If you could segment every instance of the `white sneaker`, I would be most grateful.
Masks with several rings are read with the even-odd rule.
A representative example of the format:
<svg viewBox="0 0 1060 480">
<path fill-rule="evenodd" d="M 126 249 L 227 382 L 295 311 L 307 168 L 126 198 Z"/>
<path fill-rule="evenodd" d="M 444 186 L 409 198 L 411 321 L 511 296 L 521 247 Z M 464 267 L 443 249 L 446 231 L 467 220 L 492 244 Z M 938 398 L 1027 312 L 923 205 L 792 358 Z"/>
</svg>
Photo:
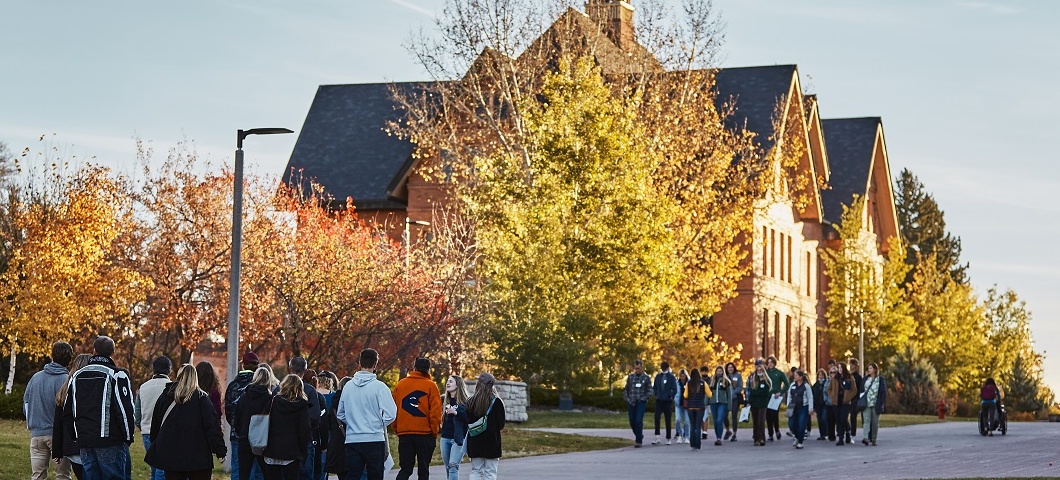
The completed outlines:
<svg viewBox="0 0 1060 480">
<path fill-rule="evenodd" d="M 651 443 L 654 445 L 659 445 L 661 442 L 662 441 L 658 438 L 660 437 L 656 437 L 654 441 Z"/>
</svg>

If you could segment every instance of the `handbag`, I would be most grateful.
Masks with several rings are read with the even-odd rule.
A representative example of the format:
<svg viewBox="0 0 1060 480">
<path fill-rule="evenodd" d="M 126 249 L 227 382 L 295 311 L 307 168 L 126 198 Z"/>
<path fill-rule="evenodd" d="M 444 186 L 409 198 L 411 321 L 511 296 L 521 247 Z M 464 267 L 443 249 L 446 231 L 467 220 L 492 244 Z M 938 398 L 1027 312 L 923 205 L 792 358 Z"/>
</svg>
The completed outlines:
<svg viewBox="0 0 1060 480">
<path fill-rule="evenodd" d="M 745 423 L 749 421 L 750 411 L 751 408 L 750 405 L 746 405 L 740 409 L 739 421 L 742 423 Z"/>
<path fill-rule="evenodd" d="M 268 411 L 258 414 L 251 415 L 248 431 L 248 441 L 254 455 L 263 455 L 265 449 L 268 443 L 271 409 L 275 396 L 269 402 Z"/>
<path fill-rule="evenodd" d="M 867 395 L 864 393 L 862 393 L 859 398 L 857 402 L 856 409 L 858 412 L 862 412 L 867 409 L 868 405 L 867 400 Z"/>
<path fill-rule="evenodd" d="M 487 420 L 489 414 L 495 401 L 495 398 L 491 403 L 487 410 L 486 414 L 475 421 L 469 424 L 468 429 L 468 436 L 473 437 L 478 435 L 486 431 L 488 427 Z"/>
</svg>

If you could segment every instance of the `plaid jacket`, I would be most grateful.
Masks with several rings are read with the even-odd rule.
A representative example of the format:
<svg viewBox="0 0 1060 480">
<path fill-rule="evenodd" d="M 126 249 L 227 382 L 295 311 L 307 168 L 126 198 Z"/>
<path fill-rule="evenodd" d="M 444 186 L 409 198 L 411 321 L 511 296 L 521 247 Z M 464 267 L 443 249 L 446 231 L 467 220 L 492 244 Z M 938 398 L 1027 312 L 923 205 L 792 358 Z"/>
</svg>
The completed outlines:
<svg viewBox="0 0 1060 480">
<path fill-rule="evenodd" d="M 623 396 L 626 402 L 632 404 L 638 401 L 647 401 L 652 393 L 652 385 L 651 378 L 645 373 L 637 374 L 632 372 L 627 378 Z"/>
</svg>

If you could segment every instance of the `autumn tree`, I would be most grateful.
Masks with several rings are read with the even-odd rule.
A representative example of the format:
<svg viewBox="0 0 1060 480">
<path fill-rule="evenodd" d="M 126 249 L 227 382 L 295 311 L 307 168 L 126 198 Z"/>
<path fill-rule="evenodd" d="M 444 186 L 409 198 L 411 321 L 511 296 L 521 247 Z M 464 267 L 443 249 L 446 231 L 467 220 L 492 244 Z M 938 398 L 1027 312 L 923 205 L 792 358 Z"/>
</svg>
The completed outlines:
<svg viewBox="0 0 1060 480">
<path fill-rule="evenodd" d="M 968 284 L 967 271 L 968 263 L 961 264 L 961 239 L 947 231 L 943 212 L 932 195 L 927 192 L 922 182 L 909 169 L 903 169 L 896 181 L 895 204 L 899 224 L 906 250 L 906 262 L 914 266 L 907 275 L 906 283 L 910 283 L 924 261 L 933 261 L 935 270 L 947 273 L 957 284 Z"/>
<path fill-rule="evenodd" d="M 858 352 L 860 325 L 864 323 L 865 356 L 867 361 L 874 358 L 881 359 L 894 355 L 907 345 L 914 336 L 916 326 L 900 285 L 909 268 L 904 261 L 904 251 L 896 239 L 891 239 L 886 258 L 879 258 L 877 237 L 864 227 L 865 199 L 858 197 L 848 206 L 844 205 L 841 223 L 837 227 L 840 245 L 836 248 L 823 250 L 821 256 L 830 285 L 824 294 L 827 304 L 828 327 L 826 332 L 833 352 Z"/>
<path fill-rule="evenodd" d="M 1021 385 L 1020 397 L 1028 401 L 1036 400 L 1038 396 L 1032 395 L 1032 384 L 1037 384 L 1042 390 L 1041 399 L 1052 395 L 1040 381 L 1044 356 L 1035 350 L 1030 327 L 1032 315 L 1025 302 L 1011 289 L 1001 291 L 996 286 L 989 289 L 981 304 L 985 317 L 986 324 L 982 336 L 985 346 L 979 358 L 981 362 L 980 367 L 982 377 L 992 377 L 999 380 L 1011 388 L 1014 382 Z"/>
<path fill-rule="evenodd" d="M 1009 372 L 1004 376 L 1007 386 L 1005 393 L 1005 404 L 1008 409 L 1015 412 L 1028 412 L 1037 414 L 1048 408 L 1053 403 L 1054 394 L 1045 386 L 1041 376 L 1041 364 L 1036 365 L 1024 360 L 1023 356 L 1017 356 Z"/>
</svg>

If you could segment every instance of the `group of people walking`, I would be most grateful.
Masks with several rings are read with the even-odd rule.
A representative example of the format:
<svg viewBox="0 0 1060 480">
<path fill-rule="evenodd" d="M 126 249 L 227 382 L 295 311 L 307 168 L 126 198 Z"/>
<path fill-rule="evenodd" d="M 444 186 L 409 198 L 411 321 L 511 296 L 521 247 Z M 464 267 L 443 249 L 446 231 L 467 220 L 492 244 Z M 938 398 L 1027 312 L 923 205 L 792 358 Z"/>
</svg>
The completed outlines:
<svg viewBox="0 0 1060 480">
<path fill-rule="evenodd" d="M 505 408 L 494 387 L 496 380 L 490 373 L 480 374 L 470 397 L 464 379 L 457 375 L 447 377 L 443 396 L 430 374 L 431 364 L 427 358 L 416 359 L 413 370 L 392 389 L 377 378 L 378 352 L 365 348 L 358 356 L 359 371 L 341 379 L 333 372 L 309 370 L 305 358 L 295 357 L 287 364 L 289 374 L 277 379 L 269 362 L 260 362 L 254 351 L 243 354 L 240 371 L 221 397 L 219 377 L 210 362 L 181 365 L 172 379 L 173 363 L 163 355 L 153 360 L 153 374 L 136 389 L 127 371 L 116 366 L 112 358 L 115 346 L 113 339 L 100 335 L 93 344 L 94 354 L 75 355 L 67 342 L 54 343 L 50 362 L 30 380 L 23 400 L 30 436 L 32 479 L 46 480 L 50 464 L 54 464 L 57 479 L 100 480 L 130 480 L 133 461 L 128 451 L 138 427 L 146 453 L 144 461 L 151 466 L 151 480 L 210 480 L 215 459 L 231 458 L 232 480 L 324 480 L 331 474 L 342 480 L 382 479 L 386 469 L 393 468 L 387 431 L 391 425 L 398 439 L 399 480 L 407 480 L 418 467 L 418 479 L 428 479 L 428 467 L 439 437 L 448 480 L 456 480 L 463 455 L 470 457 L 472 479 L 495 479 L 501 452 L 501 432 L 505 423 Z M 221 419 L 230 425 L 231 452 L 223 438 Z"/>
<path fill-rule="evenodd" d="M 864 378 L 859 372 L 859 362 L 853 358 L 846 363 L 829 360 L 828 371 L 818 369 L 814 383 L 805 372 L 793 366 L 787 374 L 778 369 L 776 357 L 755 360 L 753 371 L 745 377 L 737 369 L 734 363 L 673 372 L 667 362 L 662 362 L 654 380 L 646 374 L 642 360 L 636 360 L 624 387 L 624 398 L 628 405 L 629 422 L 635 438 L 635 448 L 644 446 L 643 419 L 648 401 L 654 396 L 655 445 L 663 443 L 662 426 L 665 419 L 665 444 L 689 444 L 692 449 L 699 450 L 709 435 L 706 431 L 713 418 L 714 446 L 722 446 L 725 440 L 736 443 L 740 422 L 750 420 L 753 445 L 760 446 L 783 439 L 779 415 L 783 405 L 788 420 L 787 435 L 793 438 L 792 447 L 801 450 L 812 429 L 811 414 L 818 419 L 818 441 L 833 441 L 838 446 L 852 443 L 857 434 L 858 414 L 863 415 L 863 445 L 876 447 L 880 416 L 884 410 L 887 389 L 875 363 L 867 365 Z M 675 439 L 671 435 L 672 420 L 676 417 Z"/>
</svg>

